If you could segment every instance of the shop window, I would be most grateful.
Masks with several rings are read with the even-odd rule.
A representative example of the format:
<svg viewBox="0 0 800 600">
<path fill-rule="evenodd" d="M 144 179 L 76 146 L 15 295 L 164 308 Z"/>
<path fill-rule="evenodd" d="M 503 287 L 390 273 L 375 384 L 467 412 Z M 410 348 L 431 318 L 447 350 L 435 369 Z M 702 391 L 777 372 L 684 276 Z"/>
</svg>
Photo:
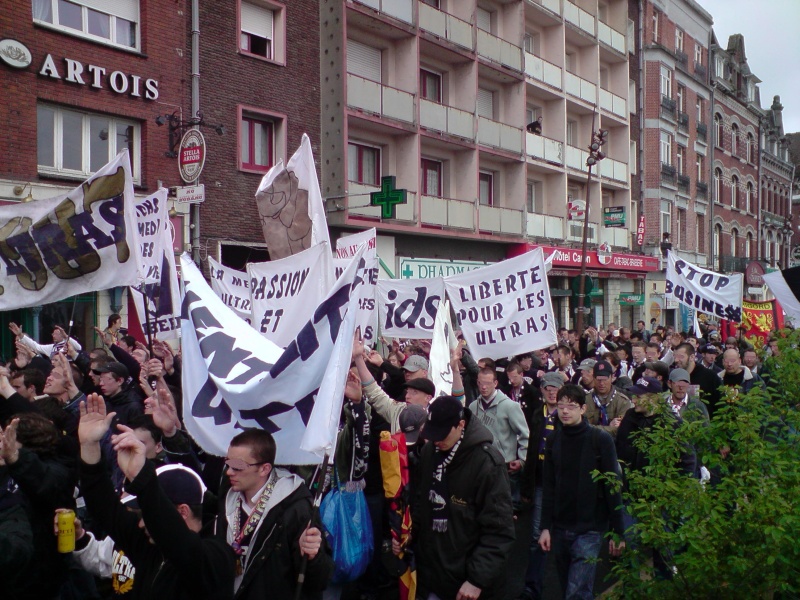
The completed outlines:
<svg viewBox="0 0 800 600">
<path fill-rule="evenodd" d="M 101 0 L 33 0 L 32 5 L 33 19 L 35 23 L 51 26 L 67 33 L 126 48 L 139 49 L 139 0 L 117 0 L 113 1 Z"/>
</svg>

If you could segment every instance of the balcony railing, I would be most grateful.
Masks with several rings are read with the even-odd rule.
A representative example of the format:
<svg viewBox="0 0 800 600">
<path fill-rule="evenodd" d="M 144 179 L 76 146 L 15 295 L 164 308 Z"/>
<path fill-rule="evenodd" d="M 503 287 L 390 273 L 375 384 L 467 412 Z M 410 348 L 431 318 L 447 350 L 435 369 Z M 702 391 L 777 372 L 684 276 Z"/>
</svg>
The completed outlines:
<svg viewBox="0 0 800 600">
<path fill-rule="evenodd" d="M 348 106 L 372 113 L 381 116 L 390 118 L 409 123 L 415 123 L 415 103 L 413 94 L 348 73 L 347 78 L 347 100 Z"/>
<path fill-rule="evenodd" d="M 529 237 L 546 238 L 564 241 L 565 238 L 564 225 L 564 217 L 537 214 L 528 212 L 526 220 L 526 232 Z"/>
<path fill-rule="evenodd" d="M 697 135 L 698 140 L 705 142 L 707 139 L 707 125 L 704 123 L 697 123 L 696 129 Z"/>
<path fill-rule="evenodd" d="M 626 163 L 606 157 L 605 159 L 598 163 L 598 169 L 601 176 L 621 182 L 627 183 L 628 177 L 628 169 Z"/>
<path fill-rule="evenodd" d="M 677 104 L 675 100 L 664 95 L 661 95 L 661 112 L 662 116 L 666 116 L 671 119 L 675 119 Z"/>
<path fill-rule="evenodd" d="M 707 68 L 703 65 L 695 61 L 694 66 L 694 72 L 696 76 L 704 80 L 706 79 L 708 73 Z"/>
<path fill-rule="evenodd" d="M 376 186 L 371 186 L 350 182 L 348 185 L 348 195 L 347 199 L 348 211 L 351 215 L 364 216 L 381 220 L 381 206 L 371 206 L 370 201 L 370 193 L 380 191 L 380 187 Z M 417 200 L 415 192 L 407 192 L 407 204 L 396 204 L 396 218 L 393 220 L 416 224 L 416 206 Z"/>
<path fill-rule="evenodd" d="M 530 53 L 525 52 L 525 72 L 527 76 L 547 84 L 560 90 L 563 86 L 562 81 L 562 68 Z"/>
<path fill-rule="evenodd" d="M 600 235 L 600 244 L 607 242 L 609 245 L 617 247 L 629 247 L 630 237 L 630 231 L 625 227 L 602 227 L 599 229 Z"/>
<path fill-rule="evenodd" d="M 745 257 L 740 257 L 728 255 L 720 255 L 718 260 L 719 264 L 719 269 L 721 273 L 730 273 L 735 272 L 744 273 L 748 264 L 750 263 L 752 259 Z"/>
<path fill-rule="evenodd" d="M 475 137 L 475 129 L 474 114 L 472 113 L 424 99 L 420 99 L 420 125 L 428 129 L 438 131 L 474 141 Z"/>
<path fill-rule="evenodd" d="M 678 187 L 683 190 L 687 191 L 689 190 L 691 181 L 690 176 L 683 174 L 678 174 L 677 179 Z"/>
<path fill-rule="evenodd" d="M 565 91 L 573 96 L 580 98 L 592 104 L 596 101 L 596 85 L 576 75 L 569 72 L 565 72 Z"/>
<path fill-rule="evenodd" d="M 412 0 L 354 0 L 357 4 L 361 4 L 367 6 L 394 18 L 413 25 L 413 4 Z"/>
<path fill-rule="evenodd" d="M 525 214 L 522 210 L 509 208 L 482 205 L 478 205 L 478 225 L 480 231 L 506 234 L 513 235 L 522 235 L 523 231 L 523 221 Z"/>
<path fill-rule="evenodd" d="M 675 56 L 676 62 L 685 67 L 687 67 L 688 63 L 688 58 L 687 54 L 679 50 L 675 50 Z"/>
<path fill-rule="evenodd" d="M 587 171 L 586 161 L 589 155 L 588 152 L 580 148 L 569 145 L 566 146 L 566 165 L 571 168 L 582 171 Z"/>
<path fill-rule="evenodd" d="M 421 223 L 427 225 L 434 225 L 446 228 L 462 229 L 471 231 L 475 231 L 475 201 L 430 196 L 422 195 L 420 208 L 421 214 Z"/>
<path fill-rule="evenodd" d="M 563 143 L 540 135 L 526 133 L 526 151 L 528 155 L 538 159 L 541 159 L 554 164 L 563 165 L 564 161 L 564 152 Z"/>
<path fill-rule="evenodd" d="M 477 29 L 477 51 L 478 55 L 517 71 L 522 71 L 523 67 L 522 62 L 522 48 L 481 29 Z"/>
<path fill-rule="evenodd" d="M 686 131 L 688 130 L 689 119 L 689 115 L 685 112 L 679 111 L 678 114 L 678 125 L 679 129 Z"/>
<path fill-rule="evenodd" d="M 696 181 L 696 196 L 703 198 L 707 198 L 708 190 L 708 184 L 703 181 Z"/>
<path fill-rule="evenodd" d="M 478 117 L 478 140 L 480 144 L 502 149 L 512 152 L 521 154 L 523 149 L 522 134 L 522 129 L 482 117 Z"/>
<path fill-rule="evenodd" d="M 674 166 L 661 162 L 661 177 L 662 181 L 674 184 L 676 175 L 676 169 Z"/>
<path fill-rule="evenodd" d="M 564 17 L 566 21 L 573 24 L 593 37 L 595 36 L 595 17 L 568 0 L 564 0 Z"/>
<path fill-rule="evenodd" d="M 443 11 L 437 9 L 427 4 L 420 2 L 418 6 L 418 17 L 420 30 L 421 29 L 469 50 L 474 50 L 473 26 L 469 23 Z"/>
<path fill-rule="evenodd" d="M 599 41 L 607 45 L 623 54 L 626 52 L 626 36 L 612 28 L 604 22 L 598 20 L 597 25 L 597 32 Z"/>
<path fill-rule="evenodd" d="M 561 15 L 561 5 L 560 0 L 532 0 L 533 3 L 540 5 L 554 13 Z"/>
<path fill-rule="evenodd" d="M 611 92 L 601 88 L 600 91 L 600 107 L 619 116 L 624 118 L 626 114 L 626 103 L 625 99 Z"/>
</svg>

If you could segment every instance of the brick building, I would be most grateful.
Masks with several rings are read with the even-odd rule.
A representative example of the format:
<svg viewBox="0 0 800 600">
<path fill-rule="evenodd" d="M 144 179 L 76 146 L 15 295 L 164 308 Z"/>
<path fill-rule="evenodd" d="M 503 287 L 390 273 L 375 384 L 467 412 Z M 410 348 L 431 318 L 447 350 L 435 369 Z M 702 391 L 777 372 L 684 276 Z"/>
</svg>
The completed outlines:
<svg viewBox="0 0 800 600">
<path fill-rule="evenodd" d="M 6 204 L 55 196 L 69 191 L 126 146 L 131 153 L 136 195 L 147 195 L 156 190 L 160 181 L 174 180 L 175 161 L 164 156 L 165 138 L 153 119 L 162 112 L 180 111 L 188 92 L 184 2 L 160 0 L 145 3 L 137 0 L 59 2 L 55 0 L 34 0 L 30 2 L 7 2 L 0 14 L 0 83 L 4 98 L 0 106 L 0 156 L 0 203 Z M 126 306 L 124 290 L 116 289 L 80 296 L 76 308 L 75 333 L 90 344 L 95 340 L 91 327 Z M 69 322 L 72 301 L 21 311 L 0 313 L 0 329 L 5 331 L 9 320 L 21 322 L 26 331 L 48 343 L 53 322 Z M 179 237 L 184 228 L 181 215 L 173 217 Z M 0 353 L 7 357 L 13 349 L 2 347 Z M 6 344 L 9 336 L 0 336 Z"/>
</svg>

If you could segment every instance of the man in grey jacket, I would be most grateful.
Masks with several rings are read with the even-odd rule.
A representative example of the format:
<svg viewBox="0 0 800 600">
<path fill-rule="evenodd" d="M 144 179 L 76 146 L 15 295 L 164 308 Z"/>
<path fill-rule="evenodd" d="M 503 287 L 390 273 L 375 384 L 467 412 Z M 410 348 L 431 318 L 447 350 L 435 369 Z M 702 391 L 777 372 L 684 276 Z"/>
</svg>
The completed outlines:
<svg viewBox="0 0 800 600">
<path fill-rule="evenodd" d="M 520 476 L 527 457 L 529 430 L 522 408 L 497 388 L 496 372 L 492 369 L 487 368 L 480 371 L 477 378 L 479 397 L 468 406 L 471 412 L 493 435 L 493 444 L 503 457 L 507 465 L 511 482 L 512 497 L 516 506 L 520 498 Z"/>
</svg>

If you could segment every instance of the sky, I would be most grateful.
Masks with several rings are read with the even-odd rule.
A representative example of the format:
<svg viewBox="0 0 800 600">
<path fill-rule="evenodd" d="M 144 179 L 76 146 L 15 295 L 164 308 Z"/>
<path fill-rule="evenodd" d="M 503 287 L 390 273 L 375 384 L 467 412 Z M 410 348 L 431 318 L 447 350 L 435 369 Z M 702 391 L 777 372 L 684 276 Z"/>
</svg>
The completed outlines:
<svg viewBox="0 0 800 600">
<path fill-rule="evenodd" d="M 714 22 L 713 28 L 720 45 L 725 48 L 730 35 L 741 33 L 744 37 L 746 55 L 751 72 L 763 81 L 759 84 L 761 107 L 766 108 L 772 105 L 773 96 L 780 95 L 783 104 L 784 133 L 800 132 L 800 36 L 797 31 L 800 20 L 800 0 L 698 0 L 699 4 L 712 15 Z"/>
</svg>

